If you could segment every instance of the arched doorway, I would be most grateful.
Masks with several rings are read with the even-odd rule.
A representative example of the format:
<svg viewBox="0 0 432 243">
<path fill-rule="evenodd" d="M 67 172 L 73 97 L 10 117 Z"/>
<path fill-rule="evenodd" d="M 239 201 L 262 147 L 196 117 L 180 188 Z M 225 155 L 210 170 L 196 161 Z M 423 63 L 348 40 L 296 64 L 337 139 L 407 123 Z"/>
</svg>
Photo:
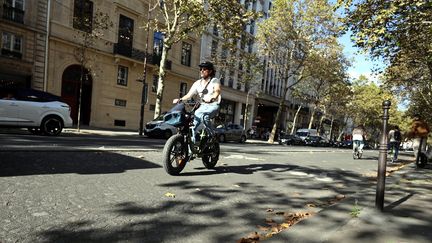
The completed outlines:
<svg viewBox="0 0 432 243">
<path fill-rule="evenodd" d="M 81 66 L 79 65 L 71 65 L 64 70 L 62 77 L 62 89 L 61 96 L 64 101 L 71 106 L 71 116 L 75 125 L 78 121 L 79 92 L 80 88 Z M 88 70 L 84 68 L 83 72 L 82 101 L 80 123 L 83 125 L 89 125 L 90 121 L 91 107 L 92 83 L 92 78 Z"/>
</svg>

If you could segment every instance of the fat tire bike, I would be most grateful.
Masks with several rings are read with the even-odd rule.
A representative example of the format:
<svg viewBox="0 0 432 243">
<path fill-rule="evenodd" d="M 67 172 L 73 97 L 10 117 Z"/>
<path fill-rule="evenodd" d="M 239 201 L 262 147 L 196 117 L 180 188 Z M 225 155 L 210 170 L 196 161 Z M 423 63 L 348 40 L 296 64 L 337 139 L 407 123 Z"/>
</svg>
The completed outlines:
<svg viewBox="0 0 432 243">
<path fill-rule="evenodd" d="M 166 172 L 170 175 L 179 175 L 180 173 L 185 167 L 187 163 L 196 158 L 201 158 L 204 166 L 208 169 L 213 169 L 216 165 L 219 159 L 220 147 L 218 139 L 210 124 L 208 124 L 204 118 L 202 123 L 204 127 L 199 134 L 199 142 L 195 143 L 193 141 L 192 136 L 196 136 L 193 127 L 193 118 L 195 110 L 199 107 L 199 103 L 195 104 L 190 112 L 186 112 L 185 103 L 182 102 L 176 105 L 181 112 L 179 114 L 180 120 L 172 124 L 173 126 L 177 127 L 177 133 L 169 138 L 164 145 L 162 162 L 163 160 L 163 166 Z M 190 105 L 194 103 L 186 103 Z M 164 116 L 167 117 L 168 114 Z"/>
</svg>

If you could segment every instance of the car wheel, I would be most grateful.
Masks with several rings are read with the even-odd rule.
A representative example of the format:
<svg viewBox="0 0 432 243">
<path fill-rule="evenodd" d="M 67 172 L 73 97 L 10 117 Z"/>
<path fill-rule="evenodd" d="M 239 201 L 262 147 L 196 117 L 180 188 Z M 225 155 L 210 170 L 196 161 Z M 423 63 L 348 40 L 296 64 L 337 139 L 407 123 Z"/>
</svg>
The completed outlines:
<svg viewBox="0 0 432 243">
<path fill-rule="evenodd" d="M 163 134 L 163 136 L 165 139 L 169 139 L 172 135 L 172 132 L 169 130 L 165 130 Z"/>
<path fill-rule="evenodd" d="M 240 141 L 240 143 L 245 143 L 246 139 L 246 136 L 242 135 L 244 136 L 241 136 Z"/>
<path fill-rule="evenodd" d="M 225 136 L 226 135 L 222 134 L 220 135 L 219 136 L 219 141 L 220 143 L 224 143 L 226 140 L 225 141 Z"/>
<path fill-rule="evenodd" d="M 42 133 L 40 128 L 30 127 L 32 128 L 28 128 L 28 131 L 33 134 L 36 135 L 41 135 Z"/>
<path fill-rule="evenodd" d="M 40 130 L 46 135 L 51 136 L 56 136 L 60 134 L 63 128 L 63 124 L 62 120 L 58 117 L 54 116 L 51 116 L 44 118 L 41 124 Z"/>
</svg>

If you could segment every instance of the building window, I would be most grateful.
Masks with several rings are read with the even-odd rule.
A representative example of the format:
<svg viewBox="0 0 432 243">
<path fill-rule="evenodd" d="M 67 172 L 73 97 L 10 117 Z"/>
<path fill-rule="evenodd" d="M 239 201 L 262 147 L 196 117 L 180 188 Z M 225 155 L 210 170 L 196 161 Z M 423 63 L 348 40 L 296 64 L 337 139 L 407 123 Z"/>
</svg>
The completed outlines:
<svg viewBox="0 0 432 243">
<path fill-rule="evenodd" d="M 130 57 L 132 56 L 133 42 L 134 24 L 134 20 L 125 16 L 121 15 L 120 15 L 119 19 L 118 40 L 117 49 L 117 53 L 125 56 Z"/>
<path fill-rule="evenodd" d="M 92 2 L 88 0 L 75 0 L 74 3 L 74 11 L 73 24 L 73 28 L 84 31 L 89 33 L 92 31 L 93 13 L 93 2 Z"/>
<path fill-rule="evenodd" d="M 181 82 L 180 86 L 180 90 L 179 97 L 184 97 L 182 96 L 186 95 L 187 91 L 187 83 L 183 82 Z"/>
<path fill-rule="evenodd" d="M 158 84 L 158 79 L 159 79 L 158 75 L 153 75 L 152 89 L 151 89 L 153 93 L 156 93 L 157 92 Z"/>
<path fill-rule="evenodd" d="M 155 105 L 154 104 L 150 104 L 149 107 L 150 112 L 151 111 L 155 111 Z"/>
<path fill-rule="evenodd" d="M 192 45 L 188 43 L 184 42 L 183 41 L 182 47 L 181 60 L 181 64 L 188 66 L 191 66 L 191 57 Z"/>
<path fill-rule="evenodd" d="M 24 23 L 24 0 L 5 0 L 3 6 L 3 18 L 6 19 L 16 22 L 20 23 Z"/>
<path fill-rule="evenodd" d="M 4 56 L 12 57 L 17 58 L 22 58 L 22 37 L 6 32 L 3 32 L 2 35 L 2 39 L 1 54 Z"/>
<path fill-rule="evenodd" d="M 119 64 L 118 68 L 117 83 L 117 85 L 127 86 L 128 80 L 128 68 L 123 66 L 120 66 Z"/>
<path fill-rule="evenodd" d="M 162 55 L 163 45 L 164 38 L 162 33 L 160 32 L 154 32 L 153 45 L 153 51 L 154 55 L 159 56 L 161 56 Z"/>
<path fill-rule="evenodd" d="M 115 99 L 115 106 L 117 106 L 126 107 L 127 101 L 122 99 Z"/>
</svg>

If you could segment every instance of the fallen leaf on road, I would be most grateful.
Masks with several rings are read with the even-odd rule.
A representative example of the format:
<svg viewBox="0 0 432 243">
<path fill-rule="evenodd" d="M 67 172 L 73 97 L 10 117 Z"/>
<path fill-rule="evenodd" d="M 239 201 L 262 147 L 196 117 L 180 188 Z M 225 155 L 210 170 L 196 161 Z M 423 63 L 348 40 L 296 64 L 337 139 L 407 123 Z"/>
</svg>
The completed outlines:
<svg viewBox="0 0 432 243">
<path fill-rule="evenodd" d="M 167 197 L 175 198 L 175 194 L 168 192 L 164 195 Z"/>
<path fill-rule="evenodd" d="M 236 184 L 233 186 L 236 187 L 240 188 L 240 186 Z"/>
<path fill-rule="evenodd" d="M 265 211 L 268 212 L 273 212 L 274 210 L 270 208 L 269 208 Z"/>
</svg>

